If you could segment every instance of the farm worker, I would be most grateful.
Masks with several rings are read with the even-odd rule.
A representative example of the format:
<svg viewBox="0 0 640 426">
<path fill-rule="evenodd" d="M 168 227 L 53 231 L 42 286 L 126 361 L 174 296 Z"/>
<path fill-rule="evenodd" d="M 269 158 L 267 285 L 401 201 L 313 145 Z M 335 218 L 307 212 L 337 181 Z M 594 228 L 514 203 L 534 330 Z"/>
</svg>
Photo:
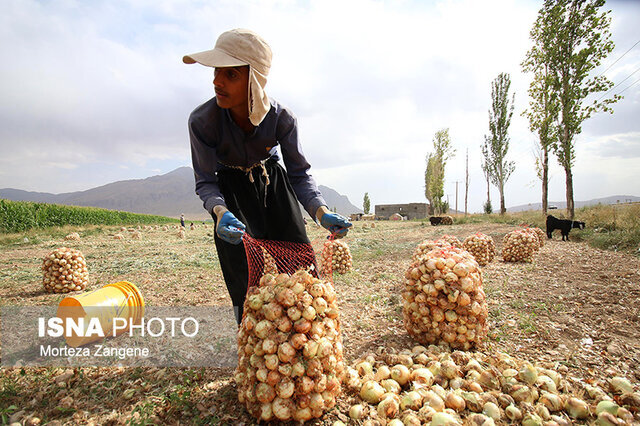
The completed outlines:
<svg viewBox="0 0 640 426">
<path fill-rule="evenodd" d="M 180 222 L 182 227 L 185 227 L 184 216 L 184 214 L 181 214 L 180 218 Z"/>
<path fill-rule="evenodd" d="M 309 172 L 310 166 L 305 157 L 298 139 L 297 120 L 291 111 L 267 95 L 265 89 L 272 56 L 270 46 L 256 33 L 242 28 L 221 33 L 213 49 L 184 56 L 183 62 L 189 64 L 197 63 L 214 68 L 214 97 L 198 107 L 191 113 L 188 122 L 196 192 L 203 202 L 204 208 L 213 216 L 216 231 L 214 239 L 225 282 L 232 301 L 237 322 L 241 322 L 243 305 L 248 283 L 248 269 L 246 256 L 241 240 L 246 230 L 253 238 L 304 243 L 309 243 L 298 202 L 324 227 L 339 237 L 344 236 L 351 224 L 345 217 L 329 211 L 315 181 Z M 284 163 L 285 169 L 278 162 L 281 158 Z"/>
</svg>

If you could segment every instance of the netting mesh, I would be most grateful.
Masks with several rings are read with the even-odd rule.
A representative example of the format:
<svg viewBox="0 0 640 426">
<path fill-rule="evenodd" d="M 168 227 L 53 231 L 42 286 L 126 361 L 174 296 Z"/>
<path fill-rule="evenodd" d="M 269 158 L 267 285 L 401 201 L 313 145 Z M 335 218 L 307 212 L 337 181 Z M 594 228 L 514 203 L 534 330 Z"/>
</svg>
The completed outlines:
<svg viewBox="0 0 640 426">
<path fill-rule="evenodd" d="M 316 261 L 315 252 L 311 243 L 302 243 L 256 239 L 245 233 L 243 237 L 244 244 L 248 265 L 248 287 L 257 286 L 261 277 L 267 273 L 275 275 L 282 273 L 291 275 L 300 270 L 308 270 L 315 278 L 331 279 L 325 276 L 320 277 Z"/>
</svg>

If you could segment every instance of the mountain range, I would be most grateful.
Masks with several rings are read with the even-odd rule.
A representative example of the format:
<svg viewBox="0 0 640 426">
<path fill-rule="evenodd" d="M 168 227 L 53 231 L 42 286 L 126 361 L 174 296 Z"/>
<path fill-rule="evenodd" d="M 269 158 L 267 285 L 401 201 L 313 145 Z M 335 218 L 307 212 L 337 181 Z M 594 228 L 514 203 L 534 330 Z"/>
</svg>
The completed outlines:
<svg viewBox="0 0 640 426">
<path fill-rule="evenodd" d="M 640 202 L 640 197 L 625 195 L 615 195 L 612 196 L 595 199 L 584 201 L 574 201 L 574 207 L 577 208 L 591 206 L 601 204 L 606 205 L 635 202 Z M 542 204 L 540 203 L 531 203 L 507 208 L 507 212 L 516 212 L 532 210 L 542 210 Z M 566 209 L 566 201 L 549 201 L 548 206 L 557 208 L 558 209 Z"/>
<path fill-rule="evenodd" d="M 137 213 L 160 215 L 170 217 L 178 217 L 183 213 L 187 219 L 200 220 L 210 219 L 209 215 L 204 209 L 201 201 L 194 191 L 194 173 L 192 167 L 181 167 L 165 174 L 139 179 L 118 181 L 84 191 L 56 194 L 37 192 L 32 192 L 10 188 L 0 189 L 0 198 L 16 201 L 28 201 L 80 206 L 88 206 Z M 353 213 L 360 213 L 363 211 L 352 204 L 347 197 L 328 187 L 320 185 L 319 187 L 329 207 L 346 216 Z"/>
<path fill-rule="evenodd" d="M 0 198 L 17 201 L 28 201 L 80 206 L 89 206 L 129 212 L 159 215 L 178 218 L 183 212 L 187 219 L 202 220 L 211 218 L 203 208 L 201 201 L 194 191 L 194 175 L 192 167 L 181 167 L 165 174 L 153 176 L 144 179 L 124 180 L 82 191 L 57 194 L 38 192 L 32 192 L 10 188 L 0 189 Z M 364 211 L 352 204 L 346 196 L 329 187 L 320 185 L 319 187 L 330 209 L 335 209 L 338 213 L 347 216 L 353 213 L 360 213 Z M 640 201 L 640 197 L 624 195 L 618 195 L 574 203 L 576 208 L 600 204 L 613 204 Z M 508 212 L 515 212 L 541 209 L 541 203 L 530 203 L 507 208 Z M 550 201 L 549 205 L 562 209 L 566 207 L 566 203 L 562 201 Z"/>
</svg>

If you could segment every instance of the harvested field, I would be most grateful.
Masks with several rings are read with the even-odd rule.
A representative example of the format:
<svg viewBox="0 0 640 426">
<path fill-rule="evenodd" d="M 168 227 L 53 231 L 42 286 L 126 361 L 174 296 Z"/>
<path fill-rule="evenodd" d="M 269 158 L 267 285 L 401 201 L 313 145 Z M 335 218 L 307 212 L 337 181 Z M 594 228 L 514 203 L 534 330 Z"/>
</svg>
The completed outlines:
<svg viewBox="0 0 640 426">
<path fill-rule="evenodd" d="M 498 256 L 482 270 L 489 309 L 489 336 L 482 351 L 486 353 L 501 352 L 534 363 L 552 362 L 571 383 L 603 384 L 614 375 L 625 377 L 639 390 L 640 371 L 640 271 L 637 257 L 595 249 L 582 242 L 547 241 L 532 263 L 504 263 L 501 257 L 502 237 L 517 227 L 498 224 L 471 224 L 436 227 L 418 222 L 376 222 L 375 229 L 356 222 L 346 241 L 353 257 L 353 271 L 334 276 L 340 309 L 346 361 L 348 365 L 383 346 L 409 350 L 416 345 L 404 330 L 402 315 L 403 278 L 414 248 L 425 239 L 435 239 L 446 233 L 462 239 L 478 231 L 494 237 Z M 238 405 L 232 369 L 110 368 L 80 368 L 68 371 L 54 368 L 3 368 L 0 374 L 0 412 L 17 421 L 29 422 L 35 417 L 50 424 L 251 424 L 255 421 Z M 230 302 L 215 253 L 212 228 L 199 226 L 180 239 L 175 228 L 142 230 L 140 240 L 125 234 L 123 240 L 112 239 L 120 230 L 119 226 L 85 233 L 77 228 L 81 240 L 65 242 L 63 237 L 53 239 L 44 233 L 30 242 L 0 247 L 0 298 L 2 305 L 57 305 L 64 295 L 44 293 L 40 268 L 42 256 L 60 245 L 78 249 L 84 254 L 90 274 L 88 290 L 121 280 L 132 281 L 141 289 L 148 304 L 159 306 L 229 306 Z M 330 424 L 339 419 L 349 424 L 348 407 L 358 399 L 347 391 L 333 410 L 312 424 Z M 309 235 L 319 254 L 326 231 L 309 224 Z"/>
</svg>

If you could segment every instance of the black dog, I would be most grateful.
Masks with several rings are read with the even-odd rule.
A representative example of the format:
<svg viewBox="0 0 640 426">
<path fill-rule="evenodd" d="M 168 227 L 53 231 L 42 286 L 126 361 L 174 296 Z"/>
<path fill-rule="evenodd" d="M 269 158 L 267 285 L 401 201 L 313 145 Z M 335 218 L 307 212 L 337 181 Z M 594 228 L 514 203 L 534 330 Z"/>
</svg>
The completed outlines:
<svg viewBox="0 0 640 426">
<path fill-rule="evenodd" d="M 434 226 L 442 224 L 443 218 L 444 217 L 432 216 L 429 219 L 432 226 Z"/>
<path fill-rule="evenodd" d="M 561 219 L 559 219 L 549 214 L 546 221 L 546 230 L 548 238 L 551 239 L 552 237 L 552 232 L 556 229 L 560 229 L 561 231 L 563 241 L 569 241 L 569 233 L 571 229 L 585 229 L 585 223 L 580 221 L 576 221 Z"/>
</svg>

